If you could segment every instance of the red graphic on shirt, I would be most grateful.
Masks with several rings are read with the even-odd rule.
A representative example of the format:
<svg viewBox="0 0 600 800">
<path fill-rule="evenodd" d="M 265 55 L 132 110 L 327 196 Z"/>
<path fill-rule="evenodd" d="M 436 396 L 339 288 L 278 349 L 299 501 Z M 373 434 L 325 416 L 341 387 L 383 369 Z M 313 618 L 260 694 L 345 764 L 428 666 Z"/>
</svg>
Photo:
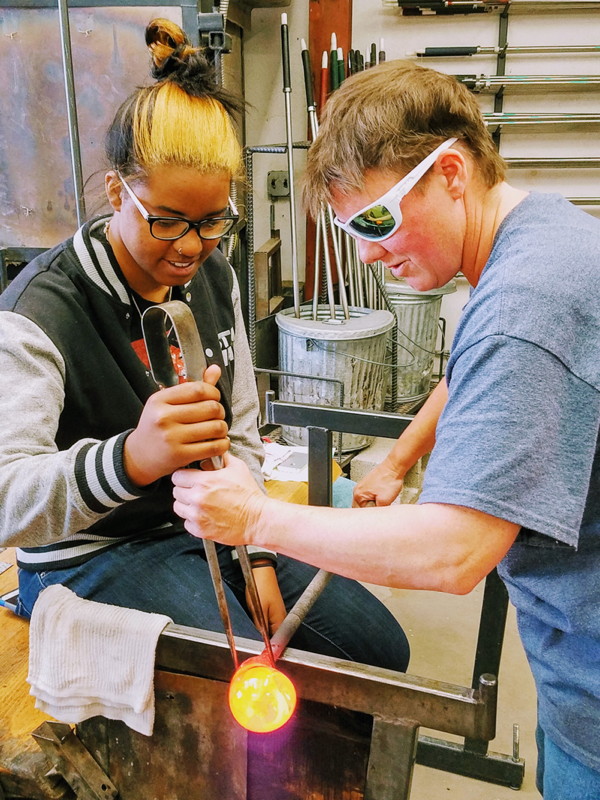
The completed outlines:
<svg viewBox="0 0 600 800">
<path fill-rule="evenodd" d="M 178 377 L 179 383 L 184 383 L 187 379 L 184 363 L 180 348 L 170 344 L 170 351 L 174 369 Z M 134 351 L 147 369 L 150 369 L 150 363 L 144 339 L 142 338 L 131 343 Z"/>
</svg>

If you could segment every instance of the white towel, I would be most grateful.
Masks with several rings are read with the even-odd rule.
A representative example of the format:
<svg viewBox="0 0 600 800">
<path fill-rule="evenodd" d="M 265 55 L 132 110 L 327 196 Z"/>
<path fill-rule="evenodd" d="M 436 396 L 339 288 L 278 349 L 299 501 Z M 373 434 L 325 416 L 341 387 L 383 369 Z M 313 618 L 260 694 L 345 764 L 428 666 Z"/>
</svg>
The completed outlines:
<svg viewBox="0 0 600 800">
<path fill-rule="evenodd" d="M 82 599 L 62 585 L 53 585 L 43 590 L 35 603 L 30 625 L 29 672 L 30 694 L 36 697 L 36 707 L 62 722 L 75 723 L 99 715 L 124 722 L 133 729 L 147 736 L 152 734 L 154 722 L 154 665 L 157 640 L 164 627 L 172 621 L 169 617 Z"/>
</svg>

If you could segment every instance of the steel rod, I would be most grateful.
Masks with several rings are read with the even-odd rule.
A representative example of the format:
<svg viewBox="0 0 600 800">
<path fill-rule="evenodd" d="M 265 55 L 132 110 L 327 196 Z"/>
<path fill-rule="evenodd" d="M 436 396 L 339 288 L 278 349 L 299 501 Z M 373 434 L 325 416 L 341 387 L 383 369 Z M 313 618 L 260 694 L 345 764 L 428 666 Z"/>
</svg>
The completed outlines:
<svg viewBox="0 0 600 800">
<path fill-rule="evenodd" d="M 600 158 L 596 157 L 570 158 L 566 157 L 564 158 L 559 157 L 555 158 L 505 158 L 504 160 L 510 168 L 556 169 L 595 168 L 600 168 Z"/>
<path fill-rule="evenodd" d="M 69 19 L 68 0 L 58 0 L 60 32 L 67 109 L 67 118 L 69 130 L 69 137 L 77 219 L 79 228 L 83 223 L 86 215 L 83 187 L 80 144 L 74 81 Z"/>
<path fill-rule="evenodd" d="M 271 639 L 272 655 L 276 661 L 282 655 L 293 636 L 308 613 L 331 579 L 332 574 L 321 569 L 311 581 L 295 604 L 289 612 Z"/>
<path fill-rule="evenodd" d="M 205 553 L 221 618 L 232 657 L 235 670 L 239 665 L 239 661 L 237 653 L 234 635 L 221 572 L 215 542 L 211 540 L 205 539 L 203 541 Z"/>
<path fill-rule="evenodd" d="M 498 126 L 506 129 L 513 129 L 516 133 L 521 129 L 537 128 L 541 130 L 562 130 L 572 128 L 585 128 L 594 127 L 600 124 L 600 114 L 588 113 L 567 113 L 563 114 L 537 113 L 492 112 L 482 114 L 486 123 L 492 130 Z"/>
<path fill-rule="evenodd" d="M 313 286 L 312 309 L 312 319 L 317 321 L 318 315 L 318 309 L 320 288 L 322 253 L 321 247 L 322 233 L 322 229 L 319 220 L 315 227 L 315 240 L 314 263 Z"/>
<path fill-rule="evenodd" d="M 498 92 L 501 88 L 510 91 L 536 91 L 542 90 L 564 91 L 575 90 L 580 91 L 585 90 L 598 91 L 600 87 L 600 75 L 571 75 L 567 76 L 557 75 L 454 75 L 457 79 L 475 93 Z"/>
<path fill-rule="evenodd" d="M 350 318 L 341 259 L 341 252 L 338 239 L 336 233 L 334 223 L 334 215 L 331 206 L 327 204 L 327 212 L 333 247 L 338 281 L 338 292 L 345 320 Z"/>
<path fill-rule="evenodd" d="M 333 279 L 329 249 L 328 244 L 328 234 L 327 221 L 324 208 L 319 212 L 318 223 L 321 227 L 322 232 L 323 252 L 325 268 L 327 296 L 328 297 L 329 311 L 331 319 L 336 319 L 336 313 L 335 300 L 333 286 Z"/>
<path fill-rule="evenodd" d="M 508 8 L 512 11 L 530 13 L 564 11 L 588 11 L 600 7 L 598 0 L 511 0 L 511 2 L 491 2 L 487 0 L 432 0 L 428 2 L 421 0 L 384 0 L 384 5 L 399 7 L 403 10 L 424 11 L 429 13 L 454 14 L 482 13 L 504 11 Z"/>
<path fill-rule="evenodd" d="M 579 206 L 588 206 L 593 207 L 600 206 L 600 197 L 569 197 L 565 199 L 567 199 L 573 204 Z"/>
<path fill-rule="evenodd" d="M 250 560 L 245 546 L 237 546 L 235 549 L 238 557 L 248 594 L 248 601 L 255 619 L 255 623 L 262 637 L 266 652 L 272 665 L 275 663 L 268 628 L 253 573 Z"/>
<path fill-rule="evenodd" d="M 289 48 L 289 38 L 287 20 L 287 14 L 283 13 L 281 17 L 281 34 L 283 77 L 283 88 L 285 107 L 287 154 L 291 237 L 291 259 L 294 312 L 296 317 L 300 317 L 300 303 L 297 248 L 296 213 L 295 202 L 293 144 L 291 110 L 291 86 Z"/>
<path fill-rule="evenodd" d="M 356 297 L 356 291 L 355 287 L 356 283 L 356 278 L 354 270 L 352 240 L 350 236 L 344 232 L 344 241 L 346 261 L 349 284 L 350 302 L 351 306 L 357 306 Z"/>
<path fill-rule="evenodd" d="M 421 51 L 407 53 L 406 57 L 432 58 L 461 57 L 479 55 L 497 55 L 502 52 L 510 55 L 523 54 L 527 55 L 550 54 L 573 54 L 600 53 L 600 45 L 537 45 L 529 46 L 523 45 L 521 46 L 508 46 L 504 48 L 499 47 L 465 46 L 427 47 Z"/>
</svg>

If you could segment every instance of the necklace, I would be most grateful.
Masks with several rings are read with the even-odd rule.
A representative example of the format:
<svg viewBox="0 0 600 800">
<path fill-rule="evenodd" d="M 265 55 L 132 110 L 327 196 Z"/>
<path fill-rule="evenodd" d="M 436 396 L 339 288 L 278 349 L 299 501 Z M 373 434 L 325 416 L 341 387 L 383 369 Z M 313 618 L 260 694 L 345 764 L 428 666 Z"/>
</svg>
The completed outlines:
<svg viewBox="0 0 600 800">
<path fill-rule="evenodd" d="M 143 313 L 137 301 L 135 296 L 135 292 L 131 289 L 130 297 L 133 305 L 137 311 L 141 320 Z M 164 302 L 172 300 L 172 287 L 169 287 L 167 298 Z M 157 305 L 151 301 L 147 301 L 152 305 Z"/>
</svg>

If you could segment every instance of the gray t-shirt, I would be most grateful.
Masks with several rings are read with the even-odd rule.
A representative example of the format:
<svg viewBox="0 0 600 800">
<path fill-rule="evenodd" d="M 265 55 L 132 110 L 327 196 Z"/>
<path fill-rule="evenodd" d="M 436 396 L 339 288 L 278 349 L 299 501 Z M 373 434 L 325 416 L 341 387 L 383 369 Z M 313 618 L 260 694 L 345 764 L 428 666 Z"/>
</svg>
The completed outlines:
<svg viewBox="0 0 600 800">
<path fill-rule="evenodd" d="M 598 771 L 600 767 L 600 222 L 556 195 L 530 194 L 505 218 L 497 234 L 490 258 L 460 320 L 448 366 L 449 398 L 436 432 L 436 444 L 429 462 L 420 502 L 446 503 L 474 508 L 523 526 L 517 540 L 498 568 L 518 613 L 519 627 L 537 685 L 540 723 L 549 737 L 572 756 Z"/>
</svg>

